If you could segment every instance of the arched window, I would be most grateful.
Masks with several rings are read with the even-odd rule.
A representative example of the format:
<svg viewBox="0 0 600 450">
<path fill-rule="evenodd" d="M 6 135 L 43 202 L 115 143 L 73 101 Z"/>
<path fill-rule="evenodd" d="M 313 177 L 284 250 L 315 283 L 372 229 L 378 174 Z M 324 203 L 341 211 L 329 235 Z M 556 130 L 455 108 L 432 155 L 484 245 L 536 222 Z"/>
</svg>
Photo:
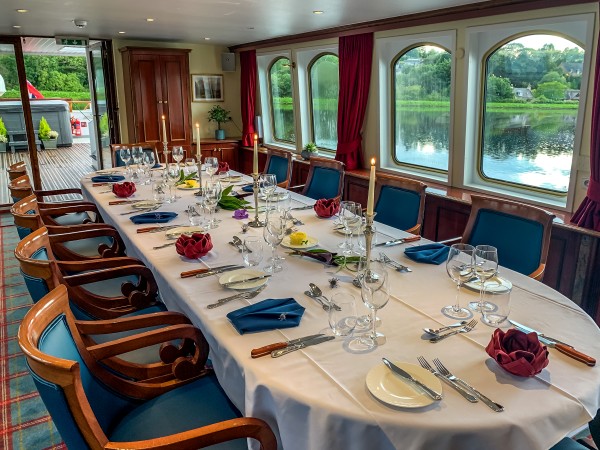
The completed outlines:
<svg viewBox="0 0 600 450">
<path fill-rule="evenodd" d="M 296 139 L 295 134 L 294 107 L 293 103 L 292 88 L 291 61 L 287 58 L 282 57 L 275 60 L 269 68 L 269 85 L 272 116 L 273 139 L 277 141 L 282 141 L 294 143 Z"/>
<path fill-rule="evenodd" d="M 309 66 L 310 98 L 312 125 L 312 134 L 315 144 L 320 148 L 327 149 L 335 151 L 337 147 L 337 125 L 339 82 L 339 59 L 337 55 L 331 54 L 321 54 L 314 59 Z"/>
<path fill-rule="evenodd" d="M 480 175 L 486 179 L 562 194 L 568 191 L 569 186 L 579 104 L 579 97 L 585 52 L 579 45 L 565 38 L 548 34 L 531 34 L 512 39 L 495 48 L 485 59 L 485 92 L 483 101 L 482 128 L 479 164 Z"/>
<path fill-rule="evenodd" d="M 443 171 L 448 171 L 448 161 L 450 133 L 451 53 L 439 46 L 428 44 L 420 44 L 409 49 L 398 56 L 392 64 L 393 95 L 394 101 L 393 112 L 393 122 L 394 144 L 392 155 L 396 163 Z"/>
</svg>

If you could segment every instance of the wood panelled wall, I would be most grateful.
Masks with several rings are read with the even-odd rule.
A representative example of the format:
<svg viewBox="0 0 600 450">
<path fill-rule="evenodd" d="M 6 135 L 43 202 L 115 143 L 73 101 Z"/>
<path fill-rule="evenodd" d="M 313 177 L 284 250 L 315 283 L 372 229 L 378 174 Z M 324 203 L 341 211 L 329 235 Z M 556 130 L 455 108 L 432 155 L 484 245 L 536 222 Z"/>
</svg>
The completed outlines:
<svg viewBox="0 0 600 450">
<path fill-rule="evenodd" d="M 600 324 L 600 274 L 600 233 L 561 223 L 554 222 L 552 229 L 550 248 L 543 283 L 558 291 L 578 304 Z M 439 241 L 461 236 L 466 225 L 471 207 L 469 202 L 431 191 L 426 194 L 425 213 L 422 236 L 433 241 Z M 368 176 L 367 171 L 346 171 L 343 198 L 366 205 L 368 188 Z M 292 187 L 302 184 L 306 181 L 309 166 L 308 162 L 296 160 L 293 167 Z M 240 155 L 242 172 L 248 173 L 252 166 L 252 152 L 244 148 Z M 264 161 L 258 165 L 264 168 Z"/>
</svg>

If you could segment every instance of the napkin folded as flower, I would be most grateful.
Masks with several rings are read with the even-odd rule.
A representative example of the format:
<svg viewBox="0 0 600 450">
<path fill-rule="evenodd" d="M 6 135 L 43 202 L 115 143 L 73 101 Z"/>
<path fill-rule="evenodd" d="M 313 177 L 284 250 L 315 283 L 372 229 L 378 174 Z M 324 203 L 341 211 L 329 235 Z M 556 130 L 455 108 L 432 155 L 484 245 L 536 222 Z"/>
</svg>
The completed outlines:
<svg viewBox="0 0 600 450">
<path fill-rule="evenodd" d="M 340 205 L 340 197 L 336 197 L 331 199 L 321 199 L 317 200 L 313 207 L 317 216 L 324 218 L 328 218 L 333 216 L 339 211 Z"/>
<path fill-rule="evenodd" d="M 136 192 L 136 187 L 134 182 L 127 182 L 113 184 L 112 191 L 117 197 L 124 198 L 130 197 L 132 195 Z"/>
<path fill-rule="evenodd" d="M 135 224 L 162 223 L 166 223 L 174 219 L 178 214 L 174 212 L 149 212 L 141 214 L 130 217 L 130 220 Z"/>
<path fill-rule="evenodd" d="M 125 180 L 125 177 L 121 175 L 99 175 L 91 178 L 92 183 L 108 183 L 119 182 Z"/>
<path fill-rule="evenodd" d="M 228 163 L 223 161 L 218 163 L 218 174 L 225 173 L 226 173 L 230 170 L 229 165 Z"/>
<path fill-rule="evenodd" d="M 177 253 L 191 259 L 197 259 L 207 254 L 213 247 L 210 234 L 194 233 L 191 235 L 181 235 L 177 240 L 175 245 Z"/>
<path fill-rule="evenodd" d="M 531 377 L 540 372 L 549 363 L 547 347 L 541 344 L 536 333 L 525 333 L 519 330 L 513 329 L 509 329 L 506 333 L 500 329 L 496 329 L 493 334 L 491 340 L 487 346 L 486 351 L 502 368 L 511 373 L 518 376 Z"/>
<path fill-rule="evenodd" d="M 449 251 L 449 247 L 443 244 L 436 243 L 428 244 L 406 248 L 404 252 L 406 256 L 415 261 L 419 262 L 439 265 L 446 261 Z"/>
<path fill-rule="evenodd" d="M 268 299 L 257 303 L 231 312 L 227 314 L 228 318 L 239 333 L 255 332 L 294 327 L 298 326 L 305 309 L 292 298 L 287 298 L 283 299 Z"/>
</svg>

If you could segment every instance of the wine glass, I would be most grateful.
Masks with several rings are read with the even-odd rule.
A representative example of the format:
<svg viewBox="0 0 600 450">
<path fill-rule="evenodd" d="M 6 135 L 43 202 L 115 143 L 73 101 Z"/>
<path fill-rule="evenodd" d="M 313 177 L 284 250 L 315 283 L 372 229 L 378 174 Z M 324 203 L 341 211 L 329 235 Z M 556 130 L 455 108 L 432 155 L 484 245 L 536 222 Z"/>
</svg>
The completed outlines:
<svg viewBox="0 0 600 450">
<path fill-rule="evenodd" d="M 136 168 L 132 169 L 132 173 L 131 177 L 133 181 L 139 181 L 140 177 L 140 172 L 141 168 L 140 166 L 142 162 L 144 154 L 143 150 L 141 146 L 133 146 L 131 149 L 131 157 L 134 164 L 136 164 Z"/>
<path fill-rule="evenodd" d="M 221 197 L 222 188 L 220 182 L 218 181 L 207 180 L 203 188 L 203 195 L 204 203 L 208 209 L 210 215 L 210 219 L 206 228 L 213 229 L 218 227 L 218 222 L 214 218 L 214 213 L 217 205 Z"/>
<path fill-rule="evenodd" d="M 183 160 L 184 154 L 183 148 L 180 146 L 174 146 L 172 150 L 172 155 L 173 159 L 177 164 L 179 167 L 179 163 Z"/>
<path fill-rule="evenodd" d="M 175 163 L 170 163 L 167 165 L 166 176 L 169 184 L 170 190 L 170 200 L 167 202 L 171 203 L 175 202 L 178 197 L 175 194 L 175 190 L 176 184 L 180 178 L 179 166 Z"/>
<path fill-rule="evenodd" d="M 195 172 L 197 177 L 198 173 L 196 166 L 196 162 L 194 158 L 186 158 L 184 164 L 184 173 L 187 177 Z"/>
<path fill-rule="evenodd" d="M 354 202 L 348 201 L 343 201 L 340 205 L 340 216 L 345 232 L 345 242 L 343 254 L 348 255 L 352 255 L 354 252 L 354 247 L 352 237 L 355 228 L 358 224 L 362 225 L 362 218 L 361 214 L 362 210 L 361 205 Z"/>
<path fill-rule="evenodd" d="M 129 174 L 129 163 L 131 160 L 131 155 L 130 151 L 128 147 L 121 147 L 119 151 L 119 155 L 121 159 L 125 164 L 126 169 L 125 172 Z"/>
<path fill-rule="evenodd" d="M 496 275 L 498 268 L 498 257 L 497 250 L 495 247 L 488 245 L 479 245 L 475 247 L 474 260 L 474 273 L 480 284 L 480 297 L 478 302 L 469 302 L 469 308 L 476 311 L 483 312 L 484 309 L 491 310 L 495 309 L 493 304 L 483 302 L 483 299 L 485 287 L 485 282 Z"/>
<path fill-rule="evenodd" d="M 147 179 L 147 180 L 146 184 L 150 184 L 152 181 L 152 174 L 153 176 L 152 168 L 153 168 L 155 164 L 155 160 L 153 152 L 145 152 L 143 158 L 144 169 Z"/>
<path fill-rule="evenodd" d="M 276 249 L 283 239 L 286 231 L 286 220 L 276 215 L 271 215 L 266 218 L 266 223 L 263 229 L 263 236 L 268 245 L 270 245 L 272 249 L 272 256 L 269 260 L 270 264 L 263 269 L 267 272 L 272 273 L 280 272 L 283 268 L 282 265 L 278 264 L 280 260 L 278 260 L 276 253 Z"/>
<path fill-rule="evenodd" d="M 364 269 L 363 273 L 360 277 L 361 291 L 361 295 L 363 302 L 371 311 L 371 323 L 372 329 L 370 333 L 362 337 L 363 344 L 370 348 L 385 344 L 385 336 L 381 333 L 377 332 L 376 327 L 377 323 L 376 318 L 377 311 L 385 306 L 389 300 L 389 285 L 388 274 L 384 264 L 377 261 L 371 261 L 368 267 Z"/>
<path fill-rule="evenodd" d="M 451 279 L 456 283 L 457 289 L 456 293 L 455 304 L 443 307 L 441 311 L 445 316 L 455 319 L 466 319 L 472 317 L 472 312 L 468 309 L 460 306 L 460 291 L 462 284 L 470 280 L 473 276 L 474 264 L 474 256 L 475 248 L 468 244 L 455 244 L 450 247 L 446 263 L 446 270 Z"/>
<path fill-rule="evenodd" d="M 216 174 L 218 170 L 218 159 L 215 157 L 206 157 L 205 160 L 205 169 L 208 175 L 209 175 L 212 181 L 214 174 Z"/>
</svg>

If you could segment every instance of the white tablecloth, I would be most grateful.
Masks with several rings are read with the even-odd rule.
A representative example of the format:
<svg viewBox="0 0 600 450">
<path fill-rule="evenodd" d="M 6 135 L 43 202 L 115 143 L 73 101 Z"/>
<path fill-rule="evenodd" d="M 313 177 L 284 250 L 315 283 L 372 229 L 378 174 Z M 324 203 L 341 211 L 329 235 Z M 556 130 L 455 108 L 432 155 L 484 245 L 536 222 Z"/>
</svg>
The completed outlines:
<svg viewBox="0 0 600 450">
<path fill-rule="evenodd" d="M 202 267 L 201 263 L 180 257 L 173 247 L 157 250 L 151 248 L 166 242 L 164 233 L 138 234 L 129 217 L 118 214 L 131 210 L 127 205 L 107 206 L 115 197 L 103 187 L 92 187 L 89 178 L 83 178 L 82 184 L 86 197 L 97 203 L 105 220 L 118 228 L 126 243 L 129 255 L 141 258 L 155 274 L 164 301 L 169 309 L 183 311 L 204 332 L 211 346 L 211 358 L 221 384 L 235 405 L 247 415 L 262 418 L 270 424 L 284 450 L 447 449 L 547 449 L 568 433 L 591 419 L 600 405 L 600 369 L 589 367 L 550 349 L 550 365 L 534 378 L 520 378 L 505 372 L 484 351 L 494 329 L 481 323 L 472 331 L 432 345 L 426 340 L 421 328 L 451 323 L 439 310 L 454 300 L 455 286 L 446 274 L 444 265 L 416 264 L 403 255 L 404 245 L 388 248 L 386 254 L 412 267 L 413 273 L 393 273 L 391 280 L 392 299 L 377 315 L 383 320 L 379 329 L 387 335 L 387 344 L 365 353 L 353 353 L 338 339 L 278 358 L 251 359 L 250 350 L 270 343 L 328 331 L 327 312 L 303 294 L 311 281 L 322 287 L 326 295 L 332 294 L 327 281 L 335 272 L 310 259 L 287 257 L 285 270 L 271 278 L 266 289 L 256 299 L 236 301 L 210 311 L 205 305 L 233 293 L 218 284 L 218 277 L 180 279 L 179 272 Z M 456 374 L 505 407 L 505 412 L 496 413 L 482 403 L 471 404 L 447 386 L 443 386 L 443 400 L 427 407 L 415 409 L 390 408 L 374 398 L 366 388 L 365 375 L 384 358 L 416 364 L 418 354 L 430 360 L 437 356 Z M 562 295 L 543 284 L 501 267 L 501 275 L 513 282 L 511 318 L 569 343 L 584 353 L 600 359 L 600 332 L 593 320 Z M 263 299 L 293 297 L 306 308 L 300 327 L 240 336 L 225 317 L 228 312 Z M 222 211 L 220 228 L 210 231 L 215 248 L 203 260 L 211 266 L 241 262 L 241 255 L 228 242 L 235 233 L 243 238 L 239 221 L 231 218 L 231 211 Z M 335 251 L 343 236 L 332 230 L 332 219 L 319 219 L 312 210 L 293 212 L 306 223 L 301 229 L 320 240 L 319 246 Z M 186 207 L 196 199 L 191 191 L 177 191 L 183 198 L 172 204 L 163 206 L 159 211 L 176 211 L 180 216 L 170 223 L 187 224 Z M 377 224 L 379 241 L 402 236 L 406 233 Z M 348 283 L 351 273 L 342 271 L 336 275 L 343 281 L 338 289 L 349 290 L 360 300 L 360 291 Z M 134 198 L 149 199 L 151 194 L 148 186 L 139 186 Z M 477 293 L 463 290 L 463 304 L 477 297 Z M 293 206 L 313 202 L 296 194 Z M 261 228 L 248 230 L 248 235 L 262 236 Z"/>
</svg>

